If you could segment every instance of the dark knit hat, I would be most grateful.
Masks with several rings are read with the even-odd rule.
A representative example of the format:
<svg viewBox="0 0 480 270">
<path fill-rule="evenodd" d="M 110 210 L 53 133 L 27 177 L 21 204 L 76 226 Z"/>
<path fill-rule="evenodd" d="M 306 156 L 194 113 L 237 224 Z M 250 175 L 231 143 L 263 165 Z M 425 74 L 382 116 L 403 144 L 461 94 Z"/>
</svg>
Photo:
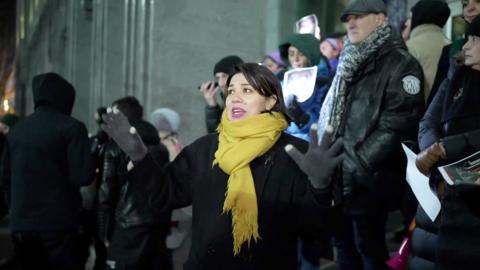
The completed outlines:
<svg viewBox="0 0 480 270">
<path fill-rule="evenodd" d="M 382 13 L 386 14 L 387 12 L 386 6 L 384 2 L 381 0 L 355 0 L 343 11 L 341 16 L 340 19 L 342 22 L 346 22 L 349 15 L 361 15 L 374 13 L 375 14 Z"/>
<path fill-rule="evenodd" d="M 214 77 L 216 73 L 221 72 L 228 74 L 230 77 L 234 71 L 234 67 L 239 64 L 244 63 L 242 59 L 239 57 L 235 55 L 231 55 L 221 59 L 221 60 L 216 63 L 214 67 L 213 73 Z"/>
<path fill-rule="evenodd" d="M 311 34 L 293 34 L 283 43 L 279 45 L 279 51 L 282 58 L 284 62 L 290 64 L 288 58 L 288 47 L 292 46 L 296 47 L 301 53 L 307 57 L 310 63 L 310 66 L 314 66 L 318 64 L 320 60 L 319 40 L 315 38 L 315 36 Z"/>
<path fill-rule="evenodd" d="M 47 105 L 55 108 L 66 114 L 70 115 L 74 104 L 75 98 L 75 90 L 73 86 L 61 76 L 55 73 L 46 73 L 37 75 L 32 79 L 32 83 L 33 97 L 35 109 L 43 105 Z"/>
<path fill-rule="evenodd" d="M 449 17 L 451 12 L 448 4 L 443 1 L 439 0 L 421 0 L 414 5 L 411 9 L 412 14 L 411 21 L 411 30 L 420 25 L 425 24 L 434 24 L 442 28 L 443 28 Z"/>
<path fill-rule="evenodd" d="M 480 16 L 477 16 L 471 23 L 468 27 L 466 34 L 467 38 L 469 36 L 475 36 L 480 37 Z"/>
<path fill-rule="evenodd" d="M 10 127 L 13 127 L 20 119 L 19 117 L 14 114 L 6 114 L 1 117 L 0 118 L 0 122 Z"/>
</svg>

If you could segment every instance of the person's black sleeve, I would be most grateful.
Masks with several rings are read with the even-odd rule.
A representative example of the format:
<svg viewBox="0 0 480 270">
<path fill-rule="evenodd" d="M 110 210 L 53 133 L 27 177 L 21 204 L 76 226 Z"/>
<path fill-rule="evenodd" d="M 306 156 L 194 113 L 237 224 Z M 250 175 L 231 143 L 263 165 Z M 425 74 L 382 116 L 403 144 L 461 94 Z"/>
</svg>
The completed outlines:
<svg viewBox="0 0 480 270">
<path fill-rule="evenodd" d="M 339 220 L 340 209 L 339 205 L 335 205 L 333 191 L 331 187 L 320 189 L 313 188 L 306 176 L 302 174 L 295 179 L 295 183 L 293 191 L 293 202 L 296 207 L 296 212 L 299 231 L 301 236 L 309 238 L 323 239 L 330 234 Z"/>
<path fill-rule="evenodd" d="M 10 204 L 10 197 L 11 189 L 10 191 L 11 183 L 10 158 L 8 147 L 8 143 L 6 140 L 4 145 L 3 150 L 1 154 L 0 175 L 0 221 L 7 212 Z"/>
<path fill-rule="evenodd" d="M 93 182 L 95 171 L 94 160 L 91 154 L 90 149 L 91 144 L 90 144 L 86 127 L 81 123 L 75 123 L 68 128 L 65 134 L 67 145 L 67 160 L 69 176 L 69 182 L 76 186 L 83 186 L 88 185 Z"/>
<path fill-rule="evenodd" d="M 190 145 L 183 149 L 174 161 L 165 166 L 158 163 L 150 152 L 140 161 L 135 163 L 134 168 L 122 176 L 129 181 L 133 190 L 139 194 L 144 194 L 149 197 L 149 204 L 152 210 L 157 213 L 162 213 L 171 209 L 181 208 L 192 204 L 192 183 L 197 176 L 195 172 L 199 171 L 195 167 L 195 158 L 199 158 L 202 156 L 195 154 Z"/>
<path fill-rule="evenodd" d="M 156 162 L 158 165 L 163 166 L 167 165 L 169 161 L 169 154 L 168 150 L 164 145 L 160 143 L 160 144 L 150 147 L 149 148 L 150 153 L 152 157 Z"/>
<path fill-rule="evenodd" d="M 452 159 L 456 159 L 460 158 L 465 157 L 466 153 L 471 153 L 472 149 L 476 151 L 480 150 L 480 129 L 476 129 L 476 130 L 445 137 L 440 140 L 442 143 L 446 151 L 447 158 Z"/>
<path fill-rule="evenodd" d="M 419 133 L 418 137 L 419 147 L 421 151 L 425 150 L 427 148 L 431 145 L 439 140 L 442 136 L 442 128 L 441 119 L 443 104 L 446 92 L 450 84 L 450 79 L 445 79 L 442 84 L 437 93 L 428 107 L 424 115 L 419 124 Z"/>
<path fill-rule="evenodd" d="M 209 133 L 215 133 L 221 119 L 222 109 L 219 105 L 218 105 L 214 107 L 208 106 L 205 107 L 205 115 L 207 131 Z"/>
<path fill-rule="evenodd" d="M 122 154 L 114 142 L 109 142 L 106 146 L 103 165 L 103 173 L 98 192 L 97 222 L 98 234 L 101 240 L 106 241 L 110 241 L 113 230 L 115 210 L 119 199 L 119 195 L 121 187 L 119 176 L 119 167 L 123 153 Z"/>
</svg>

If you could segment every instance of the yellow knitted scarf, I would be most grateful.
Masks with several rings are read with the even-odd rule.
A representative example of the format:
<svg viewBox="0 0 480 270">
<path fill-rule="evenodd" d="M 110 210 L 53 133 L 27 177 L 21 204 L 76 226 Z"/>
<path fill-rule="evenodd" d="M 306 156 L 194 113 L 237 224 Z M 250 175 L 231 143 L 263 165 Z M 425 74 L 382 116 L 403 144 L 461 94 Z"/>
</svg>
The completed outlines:
<svg viewBox="0 0 480 270">
<path fill-rule="evenodd" d="M 238 255 L 243 243 L 248 241 L 249 246 L 252 238 L 256 241 L 260 238 L 258 231 L 258 225 L 257 221 L 258 211 L 257 201 L 254 183 L 251 171 L 249 165 L 251 161 L 267 152 L 275 143 L 280 136 L 282 131 L 287 127 L 287 122 L 282 114 L 277 112 L 259 114 L 242 120 L 232 122 L 228 119 L 226 111 L 223 111 L 221 122 L 217 130 L 219 133 L 219 143 L 217 151 L 215 153 L 215 159 L 213 165 L 218 164 L 221 169 L 229 176 L 225 200 L 223 207 L 223 213 L 231 212 L 232 217 L 233 235 L 234 243 L 233 247 L 234 255 Z"/>
</svg>

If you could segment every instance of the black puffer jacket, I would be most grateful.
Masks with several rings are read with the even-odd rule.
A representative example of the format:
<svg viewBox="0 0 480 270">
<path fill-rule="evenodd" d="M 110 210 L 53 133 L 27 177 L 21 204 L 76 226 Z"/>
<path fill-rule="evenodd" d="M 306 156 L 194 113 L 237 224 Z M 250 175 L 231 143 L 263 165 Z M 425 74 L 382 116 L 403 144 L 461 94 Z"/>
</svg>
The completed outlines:
<svg viewBox="0 0 480 270">
<path fill-rule="evenodd" d="M 436 248 L 438 241 L 439 216 L 433 223 L 419 204 L 415 218 L 416 222 L 416 226 L 412 236 L 411 249 L 411 256 L 408 263 L 408 270 L 434 270 L 434 263 L 436 259 Z"/>
<path fill-rule="evenodd" d="M 480 150 L 480 109 L 478 105 L 480 101 L 480 72 L 464 67 L 458 70 L 452 79 L 452 83 L 445 95 L 442 105 L 442 128 L 439 132 L 443 144 L 446 150 L 447 158 L 446 162 L 453 162 Z M 455 186 L 446 185 L 445 194 L 442 204 L 441 221 L 439 227 L 439 237 L 437 251 L 436 269 L 478 269 L 480 264 L 480 218 L 476 217 L 458 193 Z M 455 113 L 449 113 L 450 108 L 454 108 Z M 477 208 L 480 203 L 480 198 L 476 202 Z"/>
<path fill-rule="evenodd" d="M 469 85 L 476 88 L 468 90 L 467 86 L 457 82 L 463 82 L 465 72 L 472 72 L 465 68 L 459 68 L 451 80 L 445 80 L 429 107 L 420 125 L 419 142 L 421 149 L 425 149 L 434 142 L 441 141 L 446 149 L 447 158 L 440 165 L 453 162 L 480 150 L 480 112 L 478 105 L 480 95 L 476 94 L 471 95 L 468 93 L 476 93 L 480 90 L 478 81 Z M 424 235 L 414 233 L 413 244 L 413 250 L 414 256 L 424 257 L 414 246 L 423 246 L 434 252 L 436 256 L 429 265 L 435 264 L 433 269 L 477 269 L 480 264 L 480 248 L 478 244 L 480 240 L 480 219 L 473 214 L 458 194 L 455 186 L 445 185 L 445 192 L 442 202 L 442 210 L 436 224 L 438 228 L 438 239 L 436 243 L 426 243 Z M 450 107 L 457 108 L 458 112 L 446 117 L 445 110 Z M 434 187 L 442 180 L 430 179 Z M 476 78 L 480 76 L 480 71 L 469 75 Z M 429 269 L 421 268 L 417 265 L 413 264 L 414 269 Z M 417 231 L 425 228 L 418 225 Z M 431 174 L 438 175 L 437 170 Z M 418 234 L 422 237 L 414 237 Z M 430 234 L 430 238 L 435 236 Z"/>
<path fill-rule="evenodd" d="M 160 230 L 168 231 L 171 212 L 168 210 L 161 214 L 153 214 L 148 206 L 148 198 L 144 194 L 140 194 L 132 190 L 129 182 L 122 177 L 127 171 L 128 158 L 115 142 L 109 141 L 106 146 L 102 181 L 98 194 L 98 229 L 100 238 L 104 240 L 110 240 L 114 227 L 127 228 L 138 226 L 150 226 L 154 225 Z M 131 122 L 136 128 L 142 139 L 149 149 L 156 162 L 162 166 L 167 164 L 169 160 L 168 150 L 161 144 L 156 130 L 152 125 L 140 119 L 140 121 Z M 132 182 L 138 179 L 131 179 Z"/>
<path fill-rule="evenodd" d="M 339 136 L 344 138 L 345 159 L 341 170 L 347 207 L 352 214 L 375 213 L 381 208 L 399 203 L 402 183 L 405 178 L 406 161 L 400 143 L 407 140 L 416 140 L 418 123 L 424 111 L 423 90 L 423 75 L 420 65 L 408 52 L 402 39 L 396 34 L 392 34 L 391 38 L 375 53 L 369 57 L 359 69 L 352 80 L 347 86 L 347 96 L 344 116 L 339 131 Z"/>
<path fill-rule="evenodd" d="M 418 205 L 416 216 L 416 227 L 412 236 L 412 245 L 411 256 L 409 262 L 409 269 L 417 270 L 431 270 L 435 269 L 436 252 L 436 248 L 438 241 L 438 229 L 440 221 L 440 214 L 434 222 L 428 217 L 422 208 Z M 434 143 L 440 140 L 442 127 L 440 118 L 442 113 L 443 100 L 450 85 L 453 74 L 457 68 L 452 61 L 447 76 L 443 81 L 420 122 L 419 127 L 419 131 L 418 142 L 420 150 L 424 150 Z M 437 186 L 442 180 L 440 173 L 436 170 L 432 172 L 430 179 L 432 186 Z"/>
</svg>

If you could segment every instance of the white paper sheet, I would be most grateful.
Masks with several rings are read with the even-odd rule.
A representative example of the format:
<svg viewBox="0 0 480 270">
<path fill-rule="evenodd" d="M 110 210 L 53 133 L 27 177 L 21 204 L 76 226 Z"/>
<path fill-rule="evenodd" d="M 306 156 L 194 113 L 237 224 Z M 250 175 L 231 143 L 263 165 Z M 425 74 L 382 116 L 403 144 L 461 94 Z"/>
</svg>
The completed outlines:
<svg viewBox="0 0 480 270">
<path fill-rule="evenodd" d="M 292 97 L 296 96 L 297 101 L 301 103 L 309 99 L 312 95 L 314 91 L 317 76 L 317 72 L 318 66 L 313 66 L 315 67 L 299 68 L 294 69 L 287 71 L 284 75 L 284 79 L 282 88 L 285 103 L 287 107 L 290 106 Z"/>
<path fill-rule="evenodd" d="M 429 185 L 429 181 L 428 177 L 424 176 L 417 168 L 415 164 L 416 154 L 403 144 L 402 143 L 402 147 L 407 157 L 408 161 L 406 175 L 406 179 L 410 186 L 419 203 L 423 209 L 433 222 L 440 212 L 441 206 L 440 202 L 435 192 L 431 189 Z"/>
</svg>

